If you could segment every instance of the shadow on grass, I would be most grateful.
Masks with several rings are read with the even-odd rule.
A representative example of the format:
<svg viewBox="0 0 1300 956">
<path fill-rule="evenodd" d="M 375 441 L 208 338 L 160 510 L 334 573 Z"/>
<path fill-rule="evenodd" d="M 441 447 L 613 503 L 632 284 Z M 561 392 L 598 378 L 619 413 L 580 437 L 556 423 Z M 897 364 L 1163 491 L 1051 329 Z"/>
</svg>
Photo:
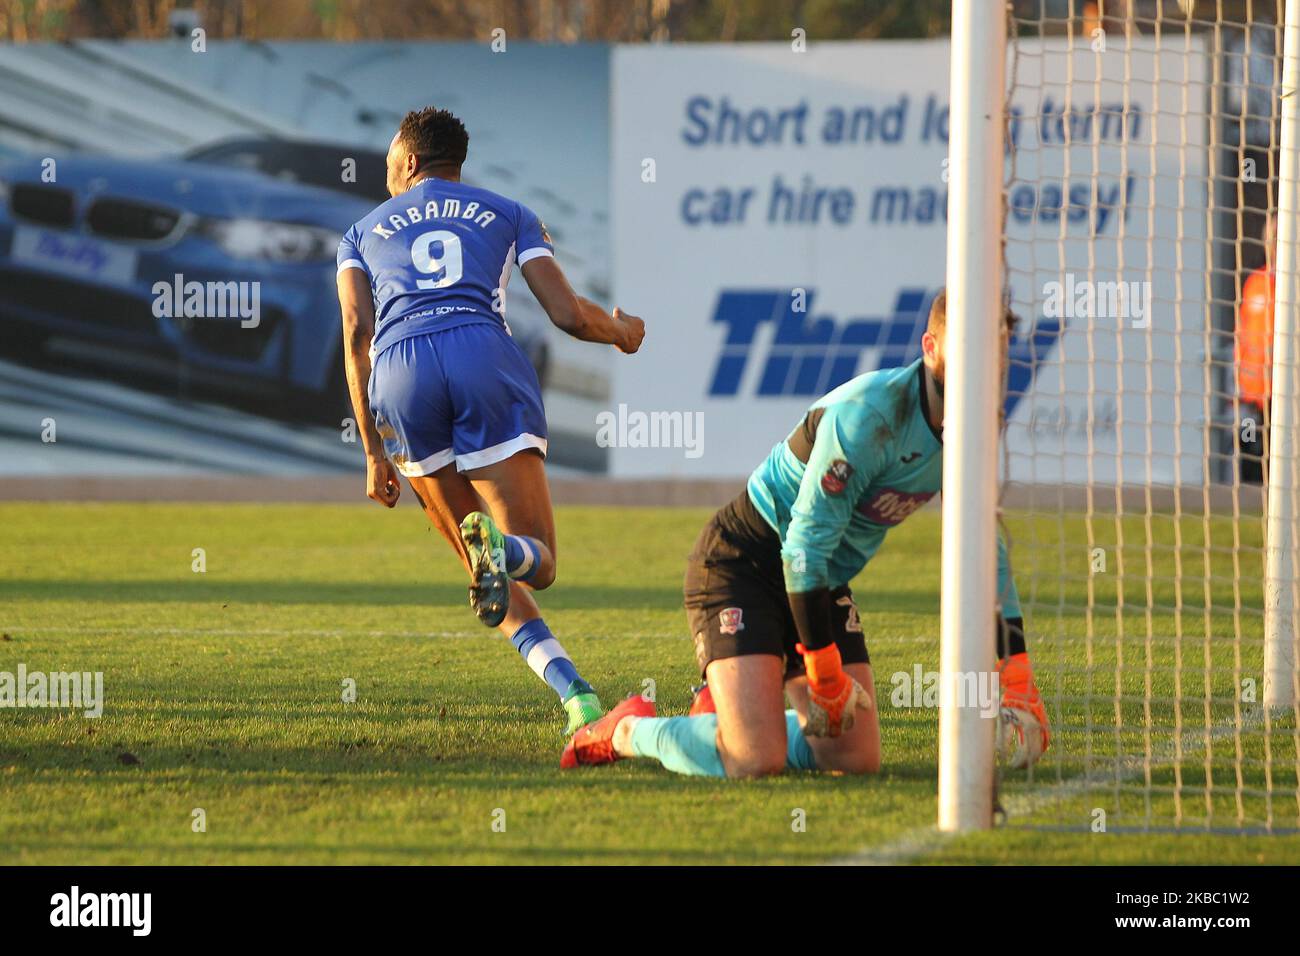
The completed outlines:
<svg viewBox="0 0 1300 956">
<path fill-rule="evenodd" d="M 461 582 L 398 583 L 273 580 L 234 581 L 197 575 L 181 580 L 156 579 L 131 581 L 83 579 L 73 580 L 0 580 L 0 601 L 71 601 L 105 603 L 212 602 L 244 604 L 308 604 L 360 606 L 427 605 L 459 606 L 466 602 L 466 585 Z M 676 610 L 682 606 L 681 590 L 676 586 L 600 586 L 562 583 L 545 593 L 547 608 L 566 609 L 601 608 Z"/>
<path fill-rule="evenodd" d="M 520 865 L 609 864 L 717 865 L 724 863 L 756 865 L 775 862 L 816 864 L 826 862 L 824 847 L 801 843 L 796 837 L 776 848 L 770 843 L 682 849 L 661 847 L 601 847 L 588 842 L 578 845 L 510 846 L 499 833 L 488 844 L 458 839 L 439 845 L 398 846 L 340 842 L 332 846 L 306 842 L 240 843 L 205 835 L 203 844 L 132 841 L 129 848 L 133 861 L 165 860 L 167 865 L 209 865 L 227 863 L 231 855 L 240 854 L 255 858 L 254 865 L 352 864 L 358 856 L 366 862 L 359 865 L 395 865 L 428 863 Z M 59 852 L 76 853 L 78 862 L 95 866 L 94 857 L 120 857 L 128 848 L 115 844 L 102 845 L 83 841 L 45 840 L 12 845 L 15 856 L 23 852 L 45 856 Z"/>
<path fill-rule="evenodd" d="M 305 604 L 391 607 L 395 605 L 460 606 L 466 602 L 466 584 L 441 581 L 398 583 L 379 581 L 266 580 L 222 580 L 218 575 L 194 575 L 181 579 L 114 580 L 108 579 L 21 579 L 0 581 L 0 601 L 73 601 L 93 603 L 217 602 L 236 604 Z M 678 611 L 683 607 L 680 583 L 634 586 L 560 582 L 540 594 L 546 609 L 567 610 L 601 609 Z M 919 606 L 912 592 L 892 591 L 867 591 L 858 595 L 858 603 L 863 612 L 908 615 L 933 613 L 929 607 Z"/>
<path fill-rule="evenodd" d="M 812 790 L 838 794 L 935 779 L 935 768 L 927 764 L 900 764 L 887 767 L 877 776 L 792 772 L 755 780 L 728 780 L 672 774 L 649 761 L 563 772 L 557 767 L 559 750 L 525 759 L 504 747 L 496 754 L 441 753 L 434 747 L 393 745 L 361 740 L 326 743 L 313 747 L 272 747 L 228 744 L 176 746 L 147 746 L 94 743 L 62 744 L 44 743 L 0 749 L 0 770 L 8 770 L 10 782 L 64 789 L 78 780 L 68 773 L 86 773 L 95 786 L 161 786 L 263 787 L 312 785 L 383 790 L 405 787 L 442 788 L 498 794 L 507 791 L 553 791 L 559 788 L 623 797 L 670 794 L 712 798 Z M 121 754 L 128 751 L 138 763 L 122 764 Z M 459 752 L 467 741 L 446 749 Z"/>
</svg>

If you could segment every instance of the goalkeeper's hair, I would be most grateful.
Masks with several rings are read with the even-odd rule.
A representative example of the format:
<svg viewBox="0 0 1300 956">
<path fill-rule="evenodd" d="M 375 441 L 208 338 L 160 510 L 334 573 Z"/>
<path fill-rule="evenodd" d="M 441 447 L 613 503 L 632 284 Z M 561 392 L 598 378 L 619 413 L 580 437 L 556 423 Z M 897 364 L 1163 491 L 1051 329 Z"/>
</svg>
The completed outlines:
<svg viewBox="0 0 1300 956">
<path fill-rule="evenodd" d="M 946 289 L 942 289 L 932 302 L 928 318 L 927 331 L 937 336 L 942 334 L 946 329 L 947 318 L 946 301 Z M 1019 323 L 1019 317 L 1007 307 L 1004 316 L 1007 334 L 1013 336 Z"/>
</svg>

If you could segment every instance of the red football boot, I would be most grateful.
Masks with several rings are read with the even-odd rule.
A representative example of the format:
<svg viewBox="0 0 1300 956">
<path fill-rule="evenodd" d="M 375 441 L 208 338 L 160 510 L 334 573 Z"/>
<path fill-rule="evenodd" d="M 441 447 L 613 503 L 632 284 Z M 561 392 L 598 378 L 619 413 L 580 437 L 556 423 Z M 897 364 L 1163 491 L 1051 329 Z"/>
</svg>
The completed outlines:
<svg viewBox="0 0 1300 956">
<path fill-rule="evenodd" d="M 692 688 L 694 694 L 692 703 L 689 712 L 689 716 L 695 716 L 709 714 L 716 714 L 716 708 L 707 681 L 697 688 Z"/>
<path fill-rule="evenodd" d="M 637 694 L 628 697 L 602 717 L 578 730 L 569 741 L 563 750 L 560 763 L 561 769 L 570 769 L 582 765 L 593 765 L 611 763 L 621 758 L 613 748 L 613 736 L 618 725 L 625 717 L 656 717 L 655 703 Z"/>
</svg>

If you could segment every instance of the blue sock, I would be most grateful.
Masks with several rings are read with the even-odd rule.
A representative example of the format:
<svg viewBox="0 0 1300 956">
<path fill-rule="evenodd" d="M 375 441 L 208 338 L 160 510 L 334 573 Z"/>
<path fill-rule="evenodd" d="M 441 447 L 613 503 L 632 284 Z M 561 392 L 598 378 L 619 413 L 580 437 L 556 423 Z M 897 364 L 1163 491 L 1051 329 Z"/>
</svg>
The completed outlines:
<svg viewBox="0 0 1300 956">
<path fill-rule="evenodd" d="M 540 617 L 524 623 L 514 634 L 510 640 L 531 669 L 552 688 L 563 701 L 573 681 L 581 682 L 581 678 L 566 652 Z"/>
<path fill-rule="evenodd" d="M 787 757 L 786 762 L 787 768 L 812 771 L 817 770 L 816 762 L 811 748 L 799 724 L 798 715 L 794 709 L 786 710 L 787 736 Z"/>
<path fill-rule="evenodd" d="M 526 536 L 504 535 L 506 572 L 511 579 L 527 582 L 535 575 L 540 563 L 540 543 L 534 539 Z"/>
<path fill-rule="evenodd" d="M 633 729 L 630 743 L 637 756 L 655 758 L 668 770 L 681 774 L 720 777 L 727 776 L 716 747 L 717 718 L 713 713 L 691 717 L 641 718 Z"/>
</svg>

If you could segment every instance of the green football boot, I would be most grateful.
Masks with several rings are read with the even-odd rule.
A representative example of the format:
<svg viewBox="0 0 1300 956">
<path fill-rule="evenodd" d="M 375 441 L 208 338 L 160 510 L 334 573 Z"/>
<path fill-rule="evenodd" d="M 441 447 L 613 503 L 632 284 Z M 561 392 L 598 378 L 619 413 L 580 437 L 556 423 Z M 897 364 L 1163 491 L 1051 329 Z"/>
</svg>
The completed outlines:
<svg viewBox="0 0 1300 956">
<path fill-rule="evenodd" d="M 602 717 L 605 712 L 595 692 L 584 680 L 572 681 L 562 699 L 562 704 L 568 716 L 568 722 L 564 732 L 566 736 L 571 736 L 584 726 Z"/>
<path fill-rule="evenodd" d="M 470 605 L 484 624 L 490 627 L 498 627 L 507 614 L 509 607 L 510 582 L 505 567 L 505 538 L 488 514 L 473 511 L 461 522 L 460 532 L 467 549 L 473 582 L 469 588 Z"/>
</svg>

